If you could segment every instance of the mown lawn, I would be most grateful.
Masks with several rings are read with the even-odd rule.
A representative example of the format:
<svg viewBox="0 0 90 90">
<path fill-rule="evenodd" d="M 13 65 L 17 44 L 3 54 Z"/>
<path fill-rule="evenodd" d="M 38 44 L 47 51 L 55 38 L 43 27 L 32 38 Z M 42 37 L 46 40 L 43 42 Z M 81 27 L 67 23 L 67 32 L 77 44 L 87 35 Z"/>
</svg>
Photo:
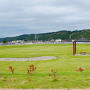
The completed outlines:
<svg viewBox="0 0 90 90">
<path fill-rule="evenodd" d="M 30 57 L 47 56 L 55 56 L 58 58 L 55 60 L 37 61 L 0 61 L 0 88 L 54 88 L 90 88 L 90 56 L 73 56 L 72 53 L 72 44 L 35 44 L 33 45 L 20 45 L 4 46 L 0 46 L 0 56 L 1 58 L 6 57 L 26 57 L 24 58 Z M 84 52 L 90 53 L 90 44 L 77 44 L 77 53 L 81 52 L 82 51 L 86 51 Z M 29 75 L 27 72 L 27 69 L 29 69 L 29 65 L 33 65 L 31 64 L 35 65 L 36 69 L 34 74 L 33 75 Z M 51 75 L 51 70 L 52 68 L 55 72 L 56 70 L 56 77 L 53 76 L 49 76 L 50 73 Z M 85 70 L 82 72 L 75 71 L 80 67 L 81 67 Z M 11 73 L 9 67 L 10 66 L 12 66 L 14 69 L 14 73 Z"/>
</svg>

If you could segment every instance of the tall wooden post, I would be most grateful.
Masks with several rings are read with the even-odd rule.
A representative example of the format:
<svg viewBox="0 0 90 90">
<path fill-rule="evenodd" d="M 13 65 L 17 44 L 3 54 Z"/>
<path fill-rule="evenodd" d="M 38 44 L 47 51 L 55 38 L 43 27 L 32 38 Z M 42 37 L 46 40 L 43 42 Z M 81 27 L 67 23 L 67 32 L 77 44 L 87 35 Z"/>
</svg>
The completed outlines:
<svg viewBox="0 0 90 90">
<path fill-rule="evenodd" d="M 75 55 L 76 53 L 76 41 L 75 43 Z"/>
<path fill-rule="evenodd" d="M 75 55 L 74 46 L 74 41 L 73 44 L 73 55 Z"/>
<path fill-rule="evenodd" d="M 73 42 L 73 55 L 77 54 L 76 53 L 76 42 Z"/>
</svg>

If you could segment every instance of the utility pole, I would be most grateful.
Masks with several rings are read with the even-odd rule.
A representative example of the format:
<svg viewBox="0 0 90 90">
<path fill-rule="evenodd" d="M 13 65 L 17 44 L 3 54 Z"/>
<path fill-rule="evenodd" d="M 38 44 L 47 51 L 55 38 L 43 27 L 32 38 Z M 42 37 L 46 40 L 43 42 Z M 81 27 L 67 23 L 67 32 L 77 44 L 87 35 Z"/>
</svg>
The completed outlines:
<svg viewBox="0 0 90 90">
<path fill-rule="evenodd" d="M 71 35 L 69 35 L 69 39 L 71 40 Z"/>
<path fill-rule="evenodd" d="M 36 38 L 38 43 L 38 36 Z"/>
<path fill-rule="evenodd" d="M 35 43 L 36 41 L 36 33 L 35 35 Z"/>
</svg>

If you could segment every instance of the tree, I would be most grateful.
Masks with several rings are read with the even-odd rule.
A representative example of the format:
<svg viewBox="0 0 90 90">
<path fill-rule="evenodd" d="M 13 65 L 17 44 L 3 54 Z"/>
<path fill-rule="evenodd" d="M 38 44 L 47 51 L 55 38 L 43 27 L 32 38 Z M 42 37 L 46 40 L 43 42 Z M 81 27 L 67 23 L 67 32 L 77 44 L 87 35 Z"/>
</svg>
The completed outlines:
<svg viewBox="0 0 90 90">
<path fill-rule="evenodd" d="M 7 42 L 6 38 L 5 40 L 4 38 L 3 43 L 6 44 Z"/>
</svg>

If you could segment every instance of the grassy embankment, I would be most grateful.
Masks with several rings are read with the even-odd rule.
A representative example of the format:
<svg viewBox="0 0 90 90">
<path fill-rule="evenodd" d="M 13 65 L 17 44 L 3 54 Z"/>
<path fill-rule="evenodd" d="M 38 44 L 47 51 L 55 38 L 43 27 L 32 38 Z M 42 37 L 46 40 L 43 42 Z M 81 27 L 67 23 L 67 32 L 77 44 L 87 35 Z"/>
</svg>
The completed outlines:
<svg viewBox="0 0 90 90">
<path fill-rule="evenodd" d="M 0 46 L 0 56 L 1 58 L 6 57 L 30 57 L 47 56 L 54 56 L 59 57 L 55 60 L 37 61 L 0 61 L 0 88 L 90 88 L 90 56 L 73 56 L 72 53 L 72 44 L 37 44 L 33 45 L 22 45 L 4 46 Z M 90 45 L 86 44 L 78 44 L 77 47 L 77 53 L 79 53 L 81 51 L 85 51 L 88 53 L 90 53 Z M 27 68 L 29 68 L 29 65 L 33 65 L 32 64 L 36 66 L 36 72 L 35 74 L 31 76 L 32 75 L 27 74 Z M 47 74 L 51 73 L 51 69 L 55 69 L 53 70 L 57 71 L 56 80 L 52 77 L 54 76 L 50 76 Z M 8 67 L 11 66 L 15 69 L 13 75 L 10 71 Z M 80 67 L 84 68 L 84 71 L 82 72 L 83 73 L 75 71 Z"/>
</svg>

